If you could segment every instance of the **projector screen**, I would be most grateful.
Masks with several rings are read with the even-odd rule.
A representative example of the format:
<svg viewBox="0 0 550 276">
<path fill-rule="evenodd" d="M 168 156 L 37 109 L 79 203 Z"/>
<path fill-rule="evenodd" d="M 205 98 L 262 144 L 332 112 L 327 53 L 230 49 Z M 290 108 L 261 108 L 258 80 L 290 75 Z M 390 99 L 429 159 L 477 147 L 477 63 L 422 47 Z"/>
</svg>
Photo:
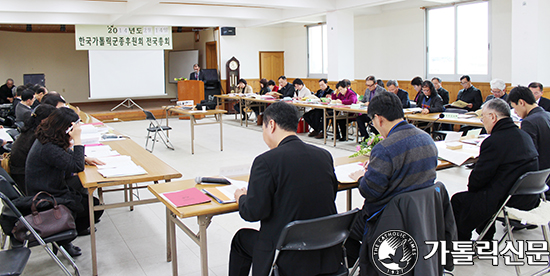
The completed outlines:
<svg viewBox="0 0 550 276">
<path fill-rule="evenodd" d="M 89 65 L 90 99 L 101 99 L 130 98 L 154 96 L 166 95 L 165 86 L 164 50 L 130 51 L 111 51 L 89 50 L 88 53 Z"/>
</svg>

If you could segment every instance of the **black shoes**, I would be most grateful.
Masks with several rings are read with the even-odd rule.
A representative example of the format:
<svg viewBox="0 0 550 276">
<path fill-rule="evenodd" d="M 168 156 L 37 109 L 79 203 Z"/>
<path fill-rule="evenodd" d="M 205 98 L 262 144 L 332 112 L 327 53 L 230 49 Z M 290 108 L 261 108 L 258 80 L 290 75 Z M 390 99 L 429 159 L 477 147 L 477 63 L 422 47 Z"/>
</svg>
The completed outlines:
<svg viewBox="0 0 550 276">
<path fill-rule="evenodd" d="M 78 236 L 85 236 L 90 235 L 90 227 L 86 228 L 88 229 L 78 231 Z M 94 232 L 97 231 L 97 228 L 94 227 Z"/>
<path fill-rule="evenodd" d="M 75 246 L 71 243 L 67 243 L 69 244 L 61 245 L 67 252 L 71 257 L 76 257 L 82 255 L 81 250 L 82 249 L 77 246 Z M 54 246 L 52 251 L 53 251 L 54 254 L 57 254 L 58 250 L 57 247 Z"/>
</svg>

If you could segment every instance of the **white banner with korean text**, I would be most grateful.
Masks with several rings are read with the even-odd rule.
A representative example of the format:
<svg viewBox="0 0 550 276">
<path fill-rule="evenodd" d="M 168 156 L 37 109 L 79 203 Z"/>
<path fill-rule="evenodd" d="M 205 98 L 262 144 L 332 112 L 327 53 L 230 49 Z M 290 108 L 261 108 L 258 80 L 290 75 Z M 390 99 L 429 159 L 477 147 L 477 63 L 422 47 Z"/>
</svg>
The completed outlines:
<svg viewBox="0 0 550 276">
<path fill-rule="evenodd" d="M 144 50 L 149 49 L 154 50 L 165 49 L 172 50 L 172 28 L 169 26 L 130 26 L 108 25 L 76 25 L 75 34 L 76 50 Z"/>
</svg>

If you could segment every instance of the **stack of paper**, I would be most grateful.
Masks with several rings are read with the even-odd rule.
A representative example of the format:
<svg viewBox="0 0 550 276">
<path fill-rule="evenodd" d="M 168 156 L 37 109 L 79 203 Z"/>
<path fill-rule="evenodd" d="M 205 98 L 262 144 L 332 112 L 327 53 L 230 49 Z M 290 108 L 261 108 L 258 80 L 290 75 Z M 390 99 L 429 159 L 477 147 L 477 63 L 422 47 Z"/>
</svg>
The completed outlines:
<svg viewBox="0 0 550 276">
<path fill-rule="evenodd" d="M 231 185 L 227 185 L 218 187 L 206 188 L 202 189 L 202 191 L 213 197 L 217 202 L 222 203 L 231 203 L 235 202 L 234 196 L 235 190 L 243 188 L 247 188 L 248 184 L 246 181 L 240 181 L 227 178 L 231 183 Z"/>
<path fill-rule="evenodd" d="M 358 171 L 364 171 L 363 163 L 359 162 L 354 163 L 341 165 L 335 167 L 335 172 L 337 180 L 341 183 L 352 183 L 357 182 L 349 176 L 352 173 Z"/>
<path fill-rule="evenodd" d="M 115 177 L 136 175 L 147 174 L 147 172 L 142 167 L 137 165 L 132 161 L 130 156 L 121 155 L 117 156 L 102 157 L 97 158 L 107 165 L 98 165 L 97 167 L 98 171 L 102 176 L 107 177 Z"/>
<path fill-rule="evenodd" d="M 89 144 L 91 145 L 86 145 L 85 150 L 86 156 L 94 158 L 98 158 L 114 156 L 118 156 L 120 155 L 117 151 L 110 149 L 112 148 L 108 145 L 98 144 Z"/>
</svg>

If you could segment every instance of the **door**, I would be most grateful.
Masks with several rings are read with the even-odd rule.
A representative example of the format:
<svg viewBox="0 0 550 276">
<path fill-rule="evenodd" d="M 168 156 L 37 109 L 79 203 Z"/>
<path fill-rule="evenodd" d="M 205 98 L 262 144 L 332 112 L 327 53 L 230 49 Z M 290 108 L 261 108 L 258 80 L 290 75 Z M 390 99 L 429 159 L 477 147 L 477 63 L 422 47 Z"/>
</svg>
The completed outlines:
<svg viewBox="0 0 550 276">
<path fill-rule="evenodd" d="M 279 76 L 284 75 L 284 51 L 279 51 L 277 52 L 259 52 L 260 58 L 260 78 L 265 78 L 268 80 L 274 80 L 277 85 L 277 80 Z"/>
<path fill-rule="evenodd" d="M 206 42 L 205 48 L 206 56 L 206 69 L 218 69 L 217 60 L 217 43 L 216 41 L 212 41 L 210 42 Z"/>
</svg>

